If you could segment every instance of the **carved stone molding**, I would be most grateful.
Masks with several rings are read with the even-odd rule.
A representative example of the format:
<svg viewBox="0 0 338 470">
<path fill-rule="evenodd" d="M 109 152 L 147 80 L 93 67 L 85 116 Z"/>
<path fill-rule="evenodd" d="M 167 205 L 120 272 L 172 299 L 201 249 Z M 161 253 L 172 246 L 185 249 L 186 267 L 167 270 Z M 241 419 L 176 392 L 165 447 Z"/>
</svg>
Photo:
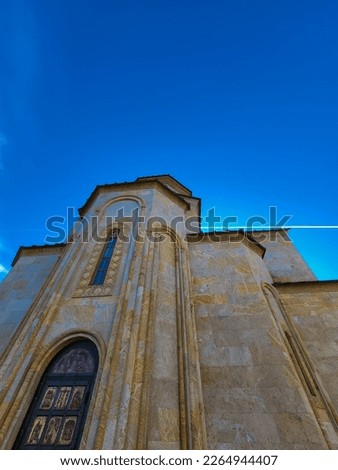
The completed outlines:
<svg viewBox="0 0 338 470">
<path fill-rule="evenodd" d="M 74 292 L 73 297 L 91 297 L 108 296 L 113 294 L 113 289 L 116 279 L 121 258 L 126 248 L 125 244 L 120 240 L 118 238 L 112 258 L 110 261 L 106 277 L 104 281 L 103 285 L 92 285 L 90 284 L 104 248 L 105 242 L 96 242 L 85 268 L 81 276 L 78 286 Z"/>
</svg>

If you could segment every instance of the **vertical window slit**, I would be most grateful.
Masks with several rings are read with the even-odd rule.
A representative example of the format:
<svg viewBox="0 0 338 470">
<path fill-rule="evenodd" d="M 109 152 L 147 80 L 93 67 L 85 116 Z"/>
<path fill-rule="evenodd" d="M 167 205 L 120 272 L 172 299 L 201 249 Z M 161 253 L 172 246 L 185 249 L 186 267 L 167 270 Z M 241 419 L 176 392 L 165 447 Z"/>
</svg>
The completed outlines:
<svg viewBox="0 0 338 470">
<path fill-rule="evenodd" d="M 111 232 L 106 242 L 102 252 L 100 260 L 97 266 L 93 277 L 91 283 L 93 285 L 103 285 L 108 269 L 114 250 L 117 240 L 119 231 L 116 229 Z"/>
</svg>

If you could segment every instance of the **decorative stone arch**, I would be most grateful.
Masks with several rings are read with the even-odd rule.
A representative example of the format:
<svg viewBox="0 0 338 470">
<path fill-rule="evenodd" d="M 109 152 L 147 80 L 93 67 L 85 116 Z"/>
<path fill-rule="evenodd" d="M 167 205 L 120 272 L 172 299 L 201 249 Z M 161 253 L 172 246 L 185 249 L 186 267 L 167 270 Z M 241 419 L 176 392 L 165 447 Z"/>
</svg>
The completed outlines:
<svg viewBox="0 0 338 470">
<path fill-rule="evenodd" d="M 91 227 L 93 239 L 86 265 L 82 273 L 77 286 L 73 293 L 73 297 L 82 297 L 114 295 L 114 289 L 122 283 L 118 281 L 124 269 L 121 269 L 121 260 L 131 258 L 135 248 L 135 243 L 138 238 L 139 230 L 136 217 L 130 218 L 130 216 L 136 215 L 132 212 L 137 209 L 137 216 L 140 216 L 145 208 L 143 200 L 137 197 L 128 195 L 117 197 L 109 200 L 100 208 L 96 210 L 95 215 L 96 218 L 92 220 Z M 93 282 L 96 278 L 97 273 L 107 245 L 111 239 L 112 234 L 118 234 L 115 240 L 114 247 L 110 252 L 104 264 L 105 273 L 102 282 Z M 116 221 L 114 216 L 118 215 L 119 208 L 107 214 L 108 209 L 117 204 L 122 208 L 124 203 L 131 203 L 135 204 L 131 207 L 128 207 L 125 214 L 127 221 Z"/>
<path fill-rule="evenodd" d="M 150 236 L 151 240 L 157 242 L 161 243 L 162 240 L 163 242 L 163 237 L 168 237 L 168 238 L 176 247 L 176 248 L 184 251 L 185 249 L 184 243 L 179 235 L 176 230 L 165 224 L 161 224 L 160 226 L 156 227 L 155 227 L 150 231 L 148 231 L 148 236 Z"/>
<path fill-rule="evenodd" d="M 108 207 L 116 203 L 126 201 L 131 201 L 135 202 L 139 205 L 140 211 L 140 215 L 144 215 L 143 212 L 146 206 L 144 200 L 141 198 L 137 196 L 127 195 L 121 195 L 109 200 L 104 203 L 102 207 L 96 209 L 96 213 L 99 217 L 100 220 L 106 211 Z"/>
<path fill-rule="evenodd" d="M 98 217 L 97 224 L 97 231 L 100 236 L 106 237 L 108 233 L 114 229 L 119 229 L 123 226 L 122 233 L 119 238 L 129 242 L 131 237 L 137 238 L 140 232 L 140 228 L 139 224 L 141 219 L 144 219 L 145 203 L 141 198 L 133 196 L 124 195 L 122 196 L 116 197 L 106 202 L 102 208 L 98 209 L 96 213 Z M 126 221 L 122 224 L 116 220 L 110 220 L 118 215 L 118 211 L 124 207 L 125 207 L 127 211 L 123 214 L 126 218 Z M 135 219 L 135 209 L 137 209 L 137 216 Z M 130 203 L 134 203 L 134 207 L 130 207 Z M 106 219 L 105 223 L 103 223 L 105 216 Z M 120 206 L 117 210 L 116 206 Z M 108 212 L 111 208 L 111 213 Z M 142 225 L 143 228 L 144 223 Z"/>
<path fill-rule="evenodd" d="M 44 449 L 48 450 L 63 449 L 75 449 L 79 448 L 83 430 L 95 382 L 99 361 L 99 350 L 93 341 L 81 335 L 71 341 L 63 342 L 63 348 L 56 353 L 49 363 L 42 376 L 33 398 L 14 445 L 14 449 Z"/>
<path fill-rule="evenodd" d="M 85 241 L 89 241 L 93 239 L 97 241 L 97 238 L 105 237 L 107 230 L 111 230 L 114 224 L 109 223 L 108 224 L 101 224 L 105 214 L 108 218 L 112 216 L 106 213 L 108 208 L 117 203 L 126 202 L 128 203 L 133 202 L 137 204 L 139 211 L 138 216 L 144 216 L 144 211 L 146 206 L 144 200 L 139 197 L 130 195 L 121 195 L 105 201 L 103 201 L 97 208 L 93 207 L 86 215 L 82 215 L 78 224 L 77 229 L 74 228 L 70 237 L 70 240 L 77 239 L 81 239 Z"/>
<path fill-rule="evenodd" d="M 95 214 L 97 218 L 97 227 L 96 229 L 99 235 L 105 234 L 114 228 L 118 228 L 117 222 L 111 224 L 110 218 L 118 214 L 109 214 L 109 209 L 117 205 L 123 207 L 123 203 L 126 203 L 127 206 L 126 215 L 128 219 L 133 213 L 134 209 L 138 208 L 138 212 L 137 217 L 144 216 L 145 207 L 146 207 L 144 202 L 141 198 L 134 196 L 124 195 L 113 198 L 104 203 L 102 207 L 96 209 Z M 135 207 L 133 209 L 128 207 L 128 203 L 135 203 Z M 104 217 L 107 217 L 106 223 L 103 223 Z M 136 228 L 133 222 L 134 228 Z"/>
</svg>

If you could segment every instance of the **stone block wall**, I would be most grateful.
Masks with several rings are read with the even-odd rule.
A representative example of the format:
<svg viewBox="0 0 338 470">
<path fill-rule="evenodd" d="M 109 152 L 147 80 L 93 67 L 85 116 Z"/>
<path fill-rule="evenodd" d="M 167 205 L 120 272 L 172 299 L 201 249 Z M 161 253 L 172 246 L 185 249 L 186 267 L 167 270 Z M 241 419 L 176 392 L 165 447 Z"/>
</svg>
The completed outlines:
<svg viewBox="0 0 338 470">
<path fill-rule="evenodd" d="M 321 282 L 314 282 L 290 284 L 276 284 L 283 305 L 305 351 L 308 362 L 317 384 L 321 389 L 330 409 L 338 423 L 338 281 L 323 281 Z"/>
<path fill-rule="evenodd" d="M 287 231 L 279 230 L 274 230 L 270 231 L 258 231 L 252 232 L 251 236 L 259 243 L 267 249 L 264 257 L 264 261 L 274 282 L 289 282 L 312 281 L 317 279 L 300 254 L 295 247 L 290 238 Z"/>
<path fill-rule="evenodd" d="M 41 254 L 34 252 L 30 255 L 28 254 L 21 257 L 4 280 L 0 284 L 0 356 L 7 345 L 31 306 L 44 283 L 47 279 L 59 256 L 57 253 L 46 253 Z"/>
<path fill-rule="evenodd" d="M 190 245 L 190 253 L 194 307 L 196 316 L 208 449 L 327 449 L 327 444 L 312 409 L 286 344 L 264 295 L 259 281 L 252 272 L 250 259 L 252 255 L 243 243 L 223 242 L 204 242 Z"/>
</svg>

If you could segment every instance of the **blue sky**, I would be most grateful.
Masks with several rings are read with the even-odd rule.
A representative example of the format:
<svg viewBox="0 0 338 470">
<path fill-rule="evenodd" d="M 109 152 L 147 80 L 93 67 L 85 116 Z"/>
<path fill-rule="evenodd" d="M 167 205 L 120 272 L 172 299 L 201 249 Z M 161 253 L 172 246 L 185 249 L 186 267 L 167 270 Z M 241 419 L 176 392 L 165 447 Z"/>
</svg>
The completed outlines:
<svg viewBox="0 0 338 470">
<path fill-rule="evenodd" d="M 213 206 L 220 216 L 237 215 L 242 226 L 253 215 L 268 216 L 270 206 L 277 206 L 279 215 L 292 215 L 291 225 L 337 225 L 338 99 L 338 3 L 334 1 L 155 0 L 65 1 L 1 0 L 0 51 L 1 55 L 0 96 L 0 277 L 6 273 L 19 245 L 44 244 L 46 218 L 55 215 L 66 215 L 67 206 L 80 207 L 97 184 L 135 180 L 139 176 L 170 173 L 202 199 L 203 213 Z M 338 229 L 297 229 L 289 233 L 297 247 L 320 279 L 338 278 Z"/>
</svg>

